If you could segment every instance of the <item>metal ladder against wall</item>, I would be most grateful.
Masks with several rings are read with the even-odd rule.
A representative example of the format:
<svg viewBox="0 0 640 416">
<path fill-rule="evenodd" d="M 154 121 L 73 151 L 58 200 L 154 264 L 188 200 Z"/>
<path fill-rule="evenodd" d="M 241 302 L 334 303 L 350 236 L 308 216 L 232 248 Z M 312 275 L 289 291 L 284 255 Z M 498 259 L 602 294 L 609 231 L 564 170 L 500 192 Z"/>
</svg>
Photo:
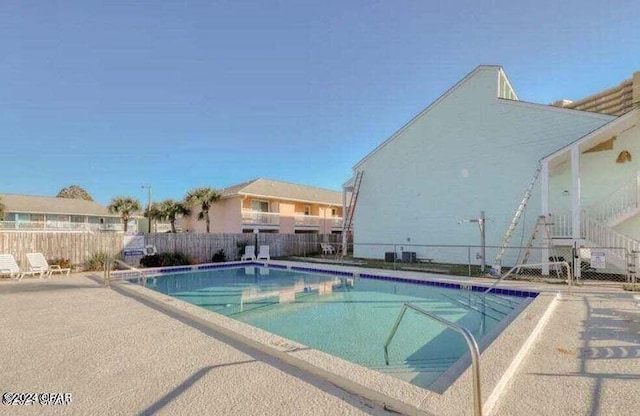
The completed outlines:
<svg viewBox="0 0 640 416">
<path fill-rule="evenodd" d="M 353 219 L 363 175 L 364 171 L 358 171 L 355 178 L 352 192 L 349 205 L 347 209 L 346 215 L 344 219 L 342 233 L 342 257 L 346 256 L 347 252 L 348 237 L 352 230 Z"/>
<path fill-rule="evenodd" d="M 544 230 L 544 238 L 546 239 L 546 243 L 549 249 L 550 256 L 554 259 L 553 261 L 558 261 L 556 258 L 557 257 L 553 251 L 554 247 L 551 232 L 551 224 L 548 217 L 544 215 L 540 215 L 537 219 L 524 252 L 516 264 L 521 265 L 525 265 L 528 260 L 541 229 Z M 551 261 L 551 259 L 546 259 L 542 258 L 541 262 Z M 520 270 L 519 266 L 516 271 L 516 275 Z M 559 275 L 557 268 L 556 270 L 557 274 Z"/>
<path fill-rule="evenodd" d="M 516 229 L 520 219 L 526 208 L 531 197 L 533 188 L 538 177 L 542 169 L 542 164 L 538 164 L 535 172 L 524 194 L 521 202 L 517 209 L 515 214 L 504 236 L 499 250 L 497 254 L 492 268 L 492 272 L 498 272 L 499 275 L 502 260 L 506 248 L 510 240 Z"/>
</svg>

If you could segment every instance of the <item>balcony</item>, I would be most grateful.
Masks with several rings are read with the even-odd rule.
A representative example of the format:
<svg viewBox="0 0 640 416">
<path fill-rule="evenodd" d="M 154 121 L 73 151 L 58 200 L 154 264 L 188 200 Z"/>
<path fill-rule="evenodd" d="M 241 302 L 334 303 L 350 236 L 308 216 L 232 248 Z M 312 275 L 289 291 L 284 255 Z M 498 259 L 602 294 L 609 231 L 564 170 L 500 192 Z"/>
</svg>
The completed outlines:
<svg viewBox="0 0 640 416">
<path fill-rule="evenodd" d="M 344 219 L 341 217 L 331 217 L 326 219 L 332 229 L 342 229 L 343 227 Z"/>
<path fill-rule="evenodd" d="M 280 213 L 265 212 L 249 210 L 242 210 L 242 221 L 243 225 L 261 226 L 274 227 L 279 227 L 280 223 Z"/>
</svg>

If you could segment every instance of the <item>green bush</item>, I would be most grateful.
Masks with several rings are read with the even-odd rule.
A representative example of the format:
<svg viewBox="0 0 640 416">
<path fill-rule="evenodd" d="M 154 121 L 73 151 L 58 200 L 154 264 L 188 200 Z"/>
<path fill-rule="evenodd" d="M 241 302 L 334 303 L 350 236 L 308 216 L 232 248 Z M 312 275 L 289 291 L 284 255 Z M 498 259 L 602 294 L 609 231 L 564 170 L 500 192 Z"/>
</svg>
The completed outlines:
<svg viewBox="0 0 640 416">
<path fill-rule="evenodd" d="M 83 267 L 85 271 L 97 271 L 104 270 L 106 262 L 108 257 L 107 253 L 100 252 L 95 253 L 84 262 L 84 267 Z"/>
<path fill-rule="evenodd" d="M 211 261 L 214 263 L 223 262 L 227 261 L 226 260 L 226 255 L 224 251 L 224 249 L 220 249 L 214 254 Z"/>
<path fill-rule="evenodd" d="M 143 257 L 140 261 L 141 266 L 146 267 L 164 267 L 175 266 L 188 265 L 192 264 L 191 260 L 186 254 L 179 252 L 174 252 L 172 253 L 159 253 L 155 255 L 148 255 Z"/>
</svg>

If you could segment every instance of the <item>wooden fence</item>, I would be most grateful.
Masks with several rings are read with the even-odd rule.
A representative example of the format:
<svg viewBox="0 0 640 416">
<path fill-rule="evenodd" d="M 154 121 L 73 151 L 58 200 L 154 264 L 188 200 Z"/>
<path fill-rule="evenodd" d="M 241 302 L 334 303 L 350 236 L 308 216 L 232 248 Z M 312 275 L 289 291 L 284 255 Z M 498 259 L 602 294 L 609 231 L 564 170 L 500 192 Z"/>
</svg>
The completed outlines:
<svg viewBox="0 0 640 416">
<path fill-rule="evenodd" d="M 94 233 L 14 232 L 0 232 L 0 253 L 12 253 L 23 268 L 27 265 L 26 253 L 35 252 L 42 252 L 47 259 L 61 258 L 68 259 L 72 265 L 81 265 L 95 253 L 108 253 L 121 258 L 124 243 L 123 234 L 113 233 Z M 175 234 L 145 234 L 145 244 L 155 246 L 159 253 L 168 252 L 182 252 L 197 262 L 210 262 L 214 254 L 220 249 L 224 250 L 226 257 L 230 261 L 240 257 L 238 243 L 245 242 L 250 245 L 255 244 L 256 235 L 252 234 L 221 234 L 187 233 Z M 280 234 L 262 233 L 257 236 L 258 245 L 269 245 L 271 257 L 302 255 L 319 252 L 321 242 L 336 243 L 340 240 L 338 235 L 300 234 Z M 125 259 L 134 261 L 129 263 L 137 263 L 140 257 Z"/>
<path fill-rule="evenodd" d="M 210 262 L 214 254 L 222 249 L 228 261 L 239 259 L 243 252 L 238 248 L 239 243 L 245 243 L 249 245 L 255 245 L 256 235 L 250 233 L 240 234 L 222 234 L 188 233 L 173 234 L 168 233 L 160 234 L 145 234 L 145 244 L 154 245 L 159 252 L 182 252 L 199 263 Z M 262 233 L 257 236 L 258 245 L 269 245 L 271 257 L 306 255 L 312 252 L 320 252 L 320 242 L 338 243 L 338 235 L 300 234 L 286 234 Z"/>
<path fill-rule="evenodd" d="M 123 250 L 123 235 L 115 233 L 106 233 L 92 234 L 88 233 L 42 232 L 0 232 L 0 253 L 13 254 L 18 262 L 23 268 L 28 265 L 25 253 L 40 252 L 48 259 L 62 258 L 69 260 L 72 265 L 82 264 L 94 254 L 99 253 L 111 253 L 116 255 Z"/>
</svg>

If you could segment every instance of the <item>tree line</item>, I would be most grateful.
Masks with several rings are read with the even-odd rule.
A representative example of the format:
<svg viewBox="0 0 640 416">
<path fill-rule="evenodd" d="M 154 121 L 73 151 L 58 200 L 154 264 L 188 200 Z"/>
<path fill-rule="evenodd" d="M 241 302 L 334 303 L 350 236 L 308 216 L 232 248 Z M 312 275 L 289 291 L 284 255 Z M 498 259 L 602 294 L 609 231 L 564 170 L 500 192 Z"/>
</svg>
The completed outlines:
<svg viewBox="0 0 640 416">
<path fill-rule="evenodd" d="M 170 199 L 152 203 L 145 212 L 145 216 L 155 220 L 165 221 L 169 221 L 171 228 L 171 232 L 176 233 L 175 222 L 180 215 L 187 216 L 191 215 L 193 206 L 197 211 L 197 219 L 206 221 L 206 232 L 209 233 L 211 220 L 209 212 L 212 205 L 220 199 L 221 195 L 216 189 L 209 187 L 202 187 L 190 190 L 181 201 Z M 127 230 L 128 222 L 133 216 L 137 212 L 141 211 L 141 205 L 138 199 L 126 196 L 119 196 L 112 199 L 110 203 L 107 207 L 110 213 L 119 214 L 123 222 L 125 233 Z"/>
<path fill-rule="evenodd" d="M 181 202 L 171 199 L 155 202 L 145 210 L 145 217 L 160 221 L 169 221 L 171 228 L 171 232 L 176 233 L 175 222 L 178 217 L 191 215 L 193 206 L 198 210 L 197 219 L 206 221 L 206 232 L 209 233 L 211 220 L 209 210 L 213 204 L 219 200 L 221 195 L 216 189 L 209 187 L 201 187 L 189 190 Z M 113 198 L 107 208 L 111 214 L 119 214 L 123 222 L 124 229 L 126 233 L 129 220 L 138 212 L 142 210 L 142 205 L 136 198 L 125 196 L 118 196 Z M 89 201 L 94 201 L 87 191 L 77 185 L 72 185 L 62 189 L 56 197 L 62 198 L 83 199 Z M 5 207 L 0 197 L 0 221 L 4 219 Z"/>
</svg>

